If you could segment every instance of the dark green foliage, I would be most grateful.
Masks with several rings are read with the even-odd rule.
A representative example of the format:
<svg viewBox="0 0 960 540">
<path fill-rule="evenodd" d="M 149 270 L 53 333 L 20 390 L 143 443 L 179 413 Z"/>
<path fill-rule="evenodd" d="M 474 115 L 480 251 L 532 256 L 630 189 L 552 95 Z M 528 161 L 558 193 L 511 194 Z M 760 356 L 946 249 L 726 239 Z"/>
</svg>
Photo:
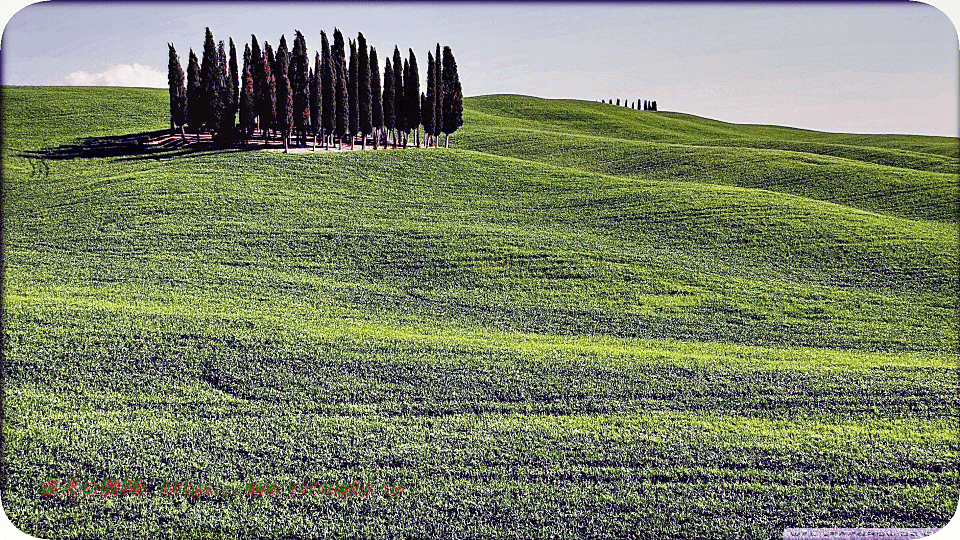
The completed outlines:
<svg viewBox="0 0 960 540">
<path fill-rule="evenodd" d="M 287 47 L 285 36 L 281 36 L 275 59 L 275 69 L 277 105 L 276 125 L 282 134 L 285 150 L 288 144 L 288 139 L 294 120 L 293 96 L 289 78 L 290 62 L 290 54 Z"/>
<path fill-rule="evenodd" d="M 310 97 L 309 80 L 309 62 L 307 46 L 305 39 L 301 32 L 296 31 L 293 49 L 290 55 L 289 78 L 292 93 L 293 113 L 293 124 L 296 128 L 301 146 L 306 144 L 306 136 L 310 118 L 309 101 Z"/>
<path fill-rule="evenodd" d="M 392 131 L 396 126 L 395 103 L 395 79 L 391 59 L 385 59 L 384 78 L 384 86 L 382 98 L 383 112 L 383 122 L 384 126 L 388 131 Z"/>
<path fill-rule="evenodd" d="M 657 103 L 654 99 L 651 104 L 651 110 L 653 111 L 657 111 Z"/>
<path fill-rule="evenodd" d="M 239 114 L 241 134 L 243 139 L 247 139 L 252 133 L 254 129 L 254 121 L 256 110 L 254 83 L 251 67 L 252 54 L 249 46 L 246 46 L 244 54 L 244 64 L 241 79 L 239 105 Z"/>
<path fill-rule="evenodd" d="M 229 85 L 229 72 L 227 56 L 224 42 L 221 40 L 218 45 L 218 58 L 216 74 L 216 90 L 219 95 L 214 112 L 212 123 L 216 128 L 218 138 L 222 140 L 228 137 L 234 126 L 235 122 L 235 113 L 232 109 L 231 104 L 231 97 L 232 91 Z"/>
<path fill-rule="evenodd" d="M 427 85 L 425 97 L 421 111 L 422 124 L 424 127 L 425 138 L 429 141 L 429 136 L 432 136 L 435 128 L 436 108 L 436 87 L 435 64 L 433 54 L 428 51 L 427 78 Z"/>
<path fill-rule="evenodd" d="M 377 53 L 375 47 L 370 47 L 370 75 L 371 117 L 373 128 L 378 130 L 384 127 L 384 117 L 382 97 L 381 78 Z"/>
<path fill-rule="evenodd" d="M 219 56 L 212 32 L 208 27 L 205 32 L 204 46 L 200 69 L 202 89 L 202 96 L 200 101 L 203 123 L 208 129 L 218 129 L 223 107 L 221 101 L 222 97 L 221 93 L 222 83 L 219 66 Z"/>
<path fill-rule="evenodd" d="M 173 44 L 168 44 L 169 49 L 168 76 L 169 101 L 170 123 L 171 130 L 183 126 L 186 122 L 187 110 L 187 92 L 184 72 L 181 66 L 177 53 Z"/>
<path fill-rule="evenodd" d="M 321 65 L 320 72 L 321 104 L 322 128 L 328 134 L 332 134 L 336 125 L 337 111 L 337 86 L 335 66 L 336 64 L 332 57 L 329 42 L 326 33 L 321 31 Z"/>
<path fill-rule="evenodd" d="M 310 73 L 310 118 L 311 132 L 315 137 L 322 132 L 321 122 L 322 114 L 321 102 L 322 91 L 320 83 L 322 68 L 321 58 L 319 52 L 316 52 L 314 66 Z"/>
<path fill-rule="evenodd" d="M 250 69 L 254 84 L 254 108 L 252 113 L 254 117 L 259 117 L 259 122 L 262 129 L 263 120 L 261 112 L 266 108 L 266 97 L 268 84 L 266 78 L 266 71 L 264 67 L 264 54 L 259 45 L 255 35 L 251 35 L 251 52 Z"/>
<path fill-rule="evenodd" d="M 363 34 L 359 32 L 356 44 L 358 56 L 357 63 L 357 77 L 356 75 L 358 110 L 359 130 L 363 137 L 363 145 L 365 146 L 366 138 L 372 131 L 373 124 L 372 117 L 371 83 L 370 78 L 371 69 L 368 46 Z"/>
<path fill-rule="evenodd" d="M 410 72 L 408 59 L 403 59 L 402 79 L 403 85 L 397 90 L 401 97 L 398 101 L 400 105 L 398 110 L 402 113 L 398 115 L 397 126 L 398 130 L 408 135 L 411 128 L 410 121 L 410 100 L 408 92 L 409 88 Z M 404 136 L 404 146 L 406 146 L 407 138 Z"/>
<path fill-rule="evenodd" d="M 195 53 L 190 48 L 189 56 L 187 78 L 187 120 L 191 128 L 198 133 L 204 121 L 205 108 L 203 105 L 203 90 L 198 59 Z"/>
<path fill-rule="evenodd" d="M 437 43 L 434 58 L 434 67 L 435 71 L 434 75 L 435 85 L 434 95 L 435 95 L 434 128 L 432 135 L 438 138 L 441 132 L 443 113 L 443 85 L 441 63 L 441 48 L 439 43 Z M 434 142 L 438 146 L 437 141 Z"/>
<path fill-rule="evenodd" d="M 449 46 L 445 46 L 443 52 L 442 66 L 443 96 L 443 107 L 442 130 L 447 136 L 447 145 L 449 140 L 449 135 L 455 132 L 463 123 L 463 96 L 455 59 Z"/>
<path fill-rule="evenodd" d="M 417 138 L 419 137 L 419 127 L 421 123 L 420 82 L 417 62 L 416 57 L 412 49 L 409 49 L 409 76 L 405 71 L 406 99 L 406 126 L 408 131 L 414 131 Z M 415 143 L 419 144 L 418 138 Z"/>
<path fill-rule="evenodd" d="M 355 137 L 360 128 L 359 115 L 359 93 L 358 89 L 359 81 L 357 51 L 356 41 L 351 39 L 349 42 L 350 52 L 348 78 L 348 107 L 349 113 L 348 136 L 352 147 Z"/>
<path fill-rule="evenodd" d="M 336 118 L 335 133 L 341 140 L 347 134 L 349 127 L 349 99 L 347 87 L 348 83 L 346 59 L 343 37 L 341 32 L 335 28 L 332 51 L 332 60 L 334 65 L 336 92 Z"/>
<path fill-rule="evenodd" d="M 404 80 L 404 68 L 399 49 L 396 45 L 393 55 L 394 85 L 393 83 L 394 96 L 394 112 L 395 120 L 394 124 L 398 133 L 404 130 L 405 123 L 404 89 L 405 91 Z"/>
<path fill-rule="evenodd" d="M 261 128 L 266 140 L 268 128 L 273 130 L 277 114 L 276 85 L 276 78 L 274 74 L 274 68 L 275 60 L 272 48 L 266 40 L 264 43 L 263 66 L 264 72 L 264 102 L 259 112 Z"/>
<path fill-rule="evenodd" d="M 237 51 L 232 36 L 229 40 L 229 87 L 231 91 L 230 98 L 230 103 L 229 110 L 235 115 L 239 107 L 240 83 L 240 77 L 239 73 Z"/>
</svg>

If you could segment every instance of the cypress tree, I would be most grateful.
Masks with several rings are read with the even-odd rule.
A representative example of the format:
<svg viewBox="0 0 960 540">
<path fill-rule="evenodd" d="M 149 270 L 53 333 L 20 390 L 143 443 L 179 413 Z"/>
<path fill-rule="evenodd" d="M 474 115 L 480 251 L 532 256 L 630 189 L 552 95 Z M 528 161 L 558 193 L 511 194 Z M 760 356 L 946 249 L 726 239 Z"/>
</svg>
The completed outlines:
<svg viewBox="0 0 960 540">
<path fill-rule="evenodd" d="M 396 120 L 394 104 L 395 104 L 394 76 L 391 61 L 389 58 L 385 59 L 384 80 L 384 87 L 382 99 L 383 111 L 383 124 L 388 133 L 392 132 L 396 125 Z"/>
<path fill-rule="evenodd" d="M 239 99 L 239 112 L 241 135 L 245 143 L 253 131 L 254 125 L 254 115 L 256 110 L 255 99 L 254 81 L 251 70 L 251 64 L 252 54 L 248 45 L 244 53 L 244 65 L 241 78 L 241 93 Z"/>
<path fill-rule="evenodd" d="M 343 38 L 341 32 L 335 28 L 332 55 L 336 80 L 336 115 L 335 132 L 341 143 L 343 138 L 348 130 L 349 117 L 348 104 L 349 100 L 347 88 L 346 61 Z"/>
<path fill-rule="evenodd" d="M 313 150 L 316 150 L 317 139 L 321 131 L 321 91 L 320 87 L 321 67 L 322 68 L 320 54 L 316 52 L 314 67 L 310 73 L 310 121 L 313 137 Z"/>
<path fill-rule="evenodd" d="M 427 85 L 425 98 L 421 110 L 422 123 L 424 127 L 424 131 L 425 147 L 429 147 L 435 125 L 436 111 L 436 96 L 435 63 L 432 53 L 428 51 L 427 80 Z"/>
<path fill-rule="evenodd" d="M 449 136 L 457 130 L 462 124 L 462 90 L 458 74 L 456 61 L 449 46 L 445 46 L 443 52 L 442 78 L 444 87 L 443 98 L 443 108 L 442 131 L 446 134 L 445 147 L 449 147 Z"/>
<path fill-rule="evenodd" d="M 433 137 L 435 146 L 439 147 L 439 136 L 441 132 L 443 113 L 443 83 L 441 71 L 441 51 L 440 44 L 437 42 L 434 58 L 434 65 L 435 71 L 434 75 L 436 88 L 434 92 L 435 98 L 435 109 Z"/>
<path fill-rule="evenodd" d="M 654 101 L 652 101 L 651 108 L 652 111 L 657 111 L 657 103 L 654 99 Z"/>
<path fill-rule="evenodd" d="M 421 91 L 418 105 L 421 116 L 421 122 L 423 122 L 422 114 L 426 109 L 426 98 L 425 94 Z M 428 137 L 426 127 L 424 129 L 424 138 L 423 140 L 424 148 L 428 148 Z M 417 144 L 419 148 L 419 141 Z M 419 126 L 418 128 L 418 134 L 419 132 Z"/>
<path fill-rule="evenodd" d="M 381 90 L 381 83 L 377 53 L 375 48 L 371 46 L 369 59 L 370 65 L 370 77 L 371 117 L 372 125 L 374 133 L 374 141 L 375 149 L 379 148 L 379 134 L 383 127 L 384 123 Z"/>
<path fill-rule="evenodd" d="M 230 106 L 231 114 L 235 115 L 239 106 L 239 101 L 240 81 L 238 67 L 238 60 L 236 48 L 232 36 L 229 40 L 229 68 L 230 82 L 229 87 L 231 91 L 231 95 Z"/>
<path fill-rule="evenodd" d="M 228 135 L 228 126 L 231 130 L 234 124 L 232 112 L 229 110 L 231 91 L 229 87 L 229 80 L 227 58 L 224 41 L 220 40 L 217 50 L 218 60 L 216 67 L 216 76 L 215 86 L 218 97 L 215 102 L 216 106 L 214 113 L 213 125 L 218 139 L 222 139 Z"/>
<path fill-rule="evenodd" d="M 421 115 L 420 84 L 419 75 L 416 57 L 412 49 L 409 49 L 409 62 L 410 66 L 409 77 L 406 81 L 408 88 L 408 102 L 409 104 L 407 112 L 409 128 L 414 131 L 415 141 L 415 146 L 419 146 L 419 128 L 421 124 Z"/>
<path fill-rule="evenodd" d="M 353 148 L 356 134 L 359 130 L 359 114 L 358 77 L 357 46 L 356 41 L 351 39 L 349 42 L 350 51 L 348 81 L 348 86 L 349 100 L 348 104 L 349 110 L 349 131 L 348 135 L 350 142 L 351 148 Z"/>
<path fill-rule="evenodd" d="M 272 48 L 265 40 L 264 45 L 264 58 L 263 62 L 265 75 L 265 84 L 264 107 L 260 110 L 261 120 L 261 128 L 263 132 L 264 140 L 268 140 L 269 134 L 269 130 L 273 130 L 277 113 L 276 90 L 276 80 L 273 67 L 275 62 Z"/>
<path fill-rule="evenodd" d="M 398 115 L 398 131 L 402 131 L 403 146 L 406 148 L 411 127 L 410 124 L 409 106 L 410 108 L 409 87 L 410 74 L 409 63 L 409 59 L 405 59 L 403 62 L 402 80 L 403 84 L 396 90 L 400 97 L 399 101 L 400 105 L 398 109 L 402 113 Z"/>
<path fill-rule="evenodd" d="M 291 128 L 294 123 L 293 96 L 289 78 L 290 64 L 290 54 L 287 47 L 285 36 L 281 37 L 275 60 L 275 73 L 277 92 L 277 117 L 276 122 L 283 138 L 284 152 L 288 152 L 288 140 Z"/>
<path fill-rule="evenodd" d="M 331 53 L 328 39 L 325 32 L 321 32 L 321 75 L 320 79 L 321 97 L 321 119 L 322 129 L 332 137 L 335 128 L 337 107 L 336 98 L 336 81 L 334 69 L 334 63 L 331 57 Z M 327 147 L 327 141 L 324 137 L 324 146 Z"/>
<path fill-rule="evenodd" d="M 187 78 L 187 118 L 191 128 L 196 132 L 198 142 L 201 127 L 204 119 L 204 112 L 202 100 L 202 83 L 198 58 L 191 48 L 189 52 L 189 56 Z"/>
<path fill-rule="evenodd" d="M 289 80 L 293 96 L 293 118 L 297 131 L 300 146 L 306 146 L 306 132 L 310 117 L 309 102 L 310 97 L 309 80 L 309 63 L 307 47 L 304 36 L 297 30 L 292 53 L 289 58 L 290 63 L 289 70 Z"/>
<path fill-rule="evenodd" d="M 254 83 L 254 108 L 252 112 L 253 117 L 257 119 L 257 128 L 261 127 L 262 120 L 260 117 L 260 112 L 264 107 L 264 101 L 266 82 L 264 68 L 264 57 L 255 35 L 251 35 L 251 47 L 250 68 Z"/>
<path fill-rule="evenodd" d="M 370 76 L 370 65 L 368 48 L 363 34 L 359 32 L 356 44 L 358 49 L 357 72 L 358 105 L 359 123 L 359 129 L 362 139 L 361 149 L 365 149 L 366 137 L 372 133 L 372 110 Z"/>
<path fill-rule="evenodd" d="M 203 114 L 203 123 L 206 128 L 211 129 L 218 125 L 215 120 L 219 120 L 216 116 L 220 94 L 216 84 L 219 79 L 219 57 L 212 33 L 207 26 L 206 31 L 200 71 L 202 84 L 201 110 Z"/>
<path fill-rule="evenodd" d="M 393 54 L 394 86 L 394 105 L 395 127 L 394 144 L 396 148 L 399 141 L 399 134 L 403 129 L 405 124 L 404 113 L 404 103 L 403 64 L 398 47 L 395 46 L 395 50 Z"/>
<path fill-rule="evenodd" d="M 173 44 L 168 44 L 169 52 L 168 75 L 170 117 L 171 133 L 173 133 L 178 126 L 181 131 L 181 137 L 185 139 L 185 134 L 183 128 L 186 121 L 187 107 L 187 92 L 185 84 L 185 75 L 180 63 L 179 58 Z"/>
</svg>

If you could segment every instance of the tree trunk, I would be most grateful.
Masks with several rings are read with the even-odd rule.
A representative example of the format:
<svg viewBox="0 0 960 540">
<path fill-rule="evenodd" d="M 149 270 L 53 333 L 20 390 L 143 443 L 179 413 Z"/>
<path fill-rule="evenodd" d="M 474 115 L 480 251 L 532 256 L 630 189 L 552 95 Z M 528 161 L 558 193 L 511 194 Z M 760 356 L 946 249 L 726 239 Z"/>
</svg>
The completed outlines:
<svg viewBox="0 0 960 540">
<path fill-rule="evenodd" d="M 379 129 L 374 129 L 373 136 L 374 149 L 377 150 L 379 149 Z"/>
<path fill-rule="evenodd" d="M 180 127 L 180 131 L 182 140 L 184 140 L 186 139 L 184 125 L 181 125 Z"/>
<path fill-rule="evenodd" d="M 361 133 L 361 149 L 364 150 L 366 149 L 366 134 Z"/>
<path fill-rule="evenodd" d="M 449 148 L 449 133 L 448 133 L 446 134 L 445 135 L 445 148 Z"/>
<path fill-rule="evenodd" d="M 284 153 L 288 153 L 288 142 L 289 136 L 286 132 L 285 134 L 284 132 L 283 137 Z"/>
</svg>

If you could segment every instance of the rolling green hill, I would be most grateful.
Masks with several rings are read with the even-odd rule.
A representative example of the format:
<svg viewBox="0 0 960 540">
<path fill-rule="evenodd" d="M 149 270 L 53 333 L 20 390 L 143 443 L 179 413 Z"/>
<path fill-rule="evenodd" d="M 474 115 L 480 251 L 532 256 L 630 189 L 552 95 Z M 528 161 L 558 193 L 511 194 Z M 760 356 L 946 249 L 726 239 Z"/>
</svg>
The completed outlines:
<svg viewBox="0 0 960 540">
<path fill-rule="evenodd" d="M 453 136 L 452 148 L 289 154 L 264 151 L 186 152 L 119 145 L 109 137 L 165 128 L 166 93 L 160 89 L 3 88 L 4 395 L 3 503 L 12 522 L 40 537 L 251 537 L 775 538 L 787 527 L 942 526 L 953 514 L 958 496 L 957 369 L 957 139 L 827 134 L 769 126 L 740 126 L 674 113 L 650 113 L 594 103 L 489 95 L 466 100 L 464 129 Z M 108 477 L 141 478 L 153 491 L 136 497 L 43 497 L 41 485 L 51 477 L 101 481 Z M 401 484 L 405 492 L 393 497 L 289 496 L 291 482 Z M 222 495 L 219 485 L 269 481 L 287 486 L 280 495 Z M 194 497 L 158 494 L 165 481 L 217 485 L 216 495 Z M 52 149 L 87 149 L 66 160 Z"/>
</svg>

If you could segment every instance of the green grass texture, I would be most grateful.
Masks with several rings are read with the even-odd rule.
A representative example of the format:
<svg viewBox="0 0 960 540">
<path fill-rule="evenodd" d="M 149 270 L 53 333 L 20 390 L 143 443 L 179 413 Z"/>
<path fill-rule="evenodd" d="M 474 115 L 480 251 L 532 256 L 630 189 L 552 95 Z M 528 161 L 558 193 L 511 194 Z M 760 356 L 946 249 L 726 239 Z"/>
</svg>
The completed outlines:
<svg viewBox="0 0 960 540">
<path fill-rule="evenodd" d="M 3 87 L 3 507 L 19 529 L 43 538 L 528 538 L 773 539 L 789 527 L 938 527 L 950 520 L 958 500 L 958 140 L 944 137 L 832 134 L 778 127 L 730 124 L 678 113 L 639 111 L 597 103 L 503 95 L 465 99 L 464 124 L 449 148 L 289 154 L 260 150 L 134 151 L 43 160 L 58 148 L 93 148 L 111 137 L 168 128 L 166 90 L 118 88 Z M 395 497 L 160 495 L 165 481 L 221 485 L 252 482 L 404 485 Z M 42 484 L 49 479 L 141 478 L 151 491 L 137 496 L 43 497 Z"/>
</svg>

